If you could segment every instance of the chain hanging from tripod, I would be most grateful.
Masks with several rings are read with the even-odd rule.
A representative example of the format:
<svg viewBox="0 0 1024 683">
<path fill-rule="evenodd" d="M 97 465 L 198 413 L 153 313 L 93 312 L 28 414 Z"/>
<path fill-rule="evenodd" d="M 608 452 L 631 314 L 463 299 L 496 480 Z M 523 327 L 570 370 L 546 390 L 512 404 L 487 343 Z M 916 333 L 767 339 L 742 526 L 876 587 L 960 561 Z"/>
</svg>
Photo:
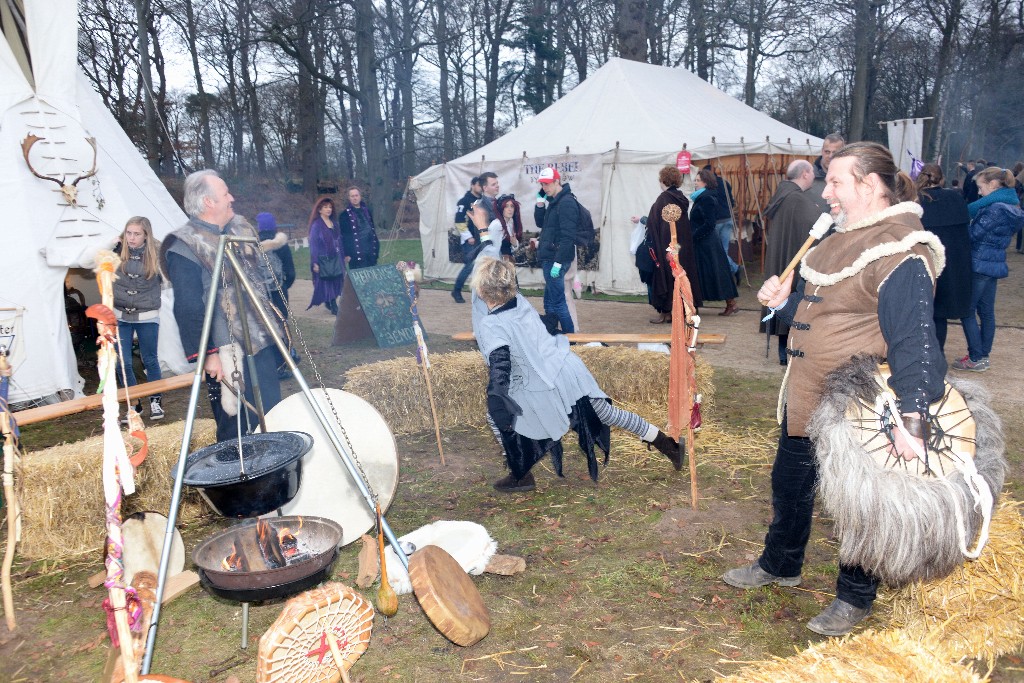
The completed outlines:
<svg viewBox="0 0 1024 683">
<path fill-rule="evenodd" d="M 274 290 L 279 293 L 281 303 L 285 309 L 283 319 L 285 331 L 291 346 L 292 339 L 289 329 L 289 321 L 294 327 L 294 333 L 298 340 L 303 355 L 308 362 L 313 372 L 317 385 L 321 389 L 322 395 L 330 409 L 336 425 L 344 439 L 350 456 L 360 475 L 374 503 L 378 503 L 378 497 L 371 485 L 371 481 L 357 455 L 356 450 L 342 422 L 312 355 L 309 350 L 291 307 L 280 282 L 261 243 L 257 242 L 255 247 L 262 257 L 269 278 L 262 276 L 253 282 L 273 282 Z M 271 310 L 277 310 L 271 303 Z"/>
</svg>

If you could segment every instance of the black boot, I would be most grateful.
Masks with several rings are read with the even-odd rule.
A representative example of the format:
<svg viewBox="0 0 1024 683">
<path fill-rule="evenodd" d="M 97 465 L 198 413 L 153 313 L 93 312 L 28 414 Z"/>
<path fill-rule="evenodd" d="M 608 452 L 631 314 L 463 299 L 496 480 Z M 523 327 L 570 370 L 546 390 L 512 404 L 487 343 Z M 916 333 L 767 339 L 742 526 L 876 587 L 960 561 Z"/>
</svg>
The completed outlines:
<svg viewBox="0 0 1024 683">
<path fill-rule="evenodd" d="M 336 299 L 329 299 L 325 304 L 330 312 L 334 315 L 337 316 L 339 311 Z"/>
<path fill-rule="evenodd" d="M 462 295 L 460 290 L 454 290 L 450 293 L 453 299 L 456 303 L 466 303 Z"/>
<path fill-rule="evenodd" d="M 535 479 L 530 471 L 521 479 L 515 479 L 511 473 L 493 484 L 493 488 L 499 492 L 506 493 L 527 492 L 535 489 Z"/>
<path fill-rule="evenodd" d="M 678 442 L 659 430 L 654 440 L 648 444 L 648 450 L 652 445 L 670 460 L 677 471 L 682 470 L 682 456 Z"/>
</svg>

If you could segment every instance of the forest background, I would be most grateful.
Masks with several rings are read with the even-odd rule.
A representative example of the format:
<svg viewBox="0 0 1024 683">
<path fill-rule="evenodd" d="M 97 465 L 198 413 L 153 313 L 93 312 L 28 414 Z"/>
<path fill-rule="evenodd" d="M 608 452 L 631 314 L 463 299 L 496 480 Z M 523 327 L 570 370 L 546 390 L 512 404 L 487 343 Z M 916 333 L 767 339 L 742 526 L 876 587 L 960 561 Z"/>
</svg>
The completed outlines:
<svg viewBox="0 0 1024 683">
<path fill-rule="evenodd" d="M 81 0 L 79 18 L 79 60 L 94 88 L 158 173 L 169 181 L 198 168 L 215 168 L 237 182 L 268 180 L 305 196 L 357 182 L 367 193 L 381 225 L 390 225 L 408 179 L 434 163 L 454 159 L 494 139 L 551 105 L 613 56 L 686 69 L 780 121 L 817 136 L 839 131 L 850 140 L 886 140 L 878 121 L 927 116 L 924 160 L 940 162 L 952 178 L 958 161 L 982 157 L 1008 168 L 1024 156 L 1024 119 L 1017 109 L 1024 95 L 1024 0 L 839 0 L 823 3 L 789 0 L 215 0 Z"/>
</svg>

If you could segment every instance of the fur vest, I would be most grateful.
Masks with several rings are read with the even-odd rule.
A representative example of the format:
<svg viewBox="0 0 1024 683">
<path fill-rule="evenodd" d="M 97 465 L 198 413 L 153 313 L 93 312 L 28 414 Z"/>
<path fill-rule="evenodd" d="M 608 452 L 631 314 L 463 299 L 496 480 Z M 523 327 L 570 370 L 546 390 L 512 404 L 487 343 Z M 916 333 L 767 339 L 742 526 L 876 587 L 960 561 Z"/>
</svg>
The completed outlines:
<svg viewBox="0 0 1024 683">
<path fill-rule="evenodd" d="M 159 273 L 146 279 L 143 260 L 146 247 L 135 249 L 129 248 L 129 258 L 123 261 L 117 272 L 117 277 L 113 283 L 114 309 L 119 319 L 128 322 L 151 321 L 157 319 L 161 301 L 161 277 Z"/>
<path fill-rule="evenodd" d="M 800 274 L 807 282 L 803 299 L 799 302 L 790 331 L 789 348 L 791 357 L 780 395 L 779 418 L 785 408 L 790 436 L 806 436 L 809 418 L 820 401 L 826 375 L 860 353 L 886 358 L 887 349 L 878 320 L 879 291 L 891 272 L 908 258 L 922 258 L 934 281 L 944 265 L 944 251 L 938 237 L 923 229 L 920 220 L 921 206 L 913 202 L 904 202 L 836 231 L 807 253 L 801 264 Z"/>
</svg>

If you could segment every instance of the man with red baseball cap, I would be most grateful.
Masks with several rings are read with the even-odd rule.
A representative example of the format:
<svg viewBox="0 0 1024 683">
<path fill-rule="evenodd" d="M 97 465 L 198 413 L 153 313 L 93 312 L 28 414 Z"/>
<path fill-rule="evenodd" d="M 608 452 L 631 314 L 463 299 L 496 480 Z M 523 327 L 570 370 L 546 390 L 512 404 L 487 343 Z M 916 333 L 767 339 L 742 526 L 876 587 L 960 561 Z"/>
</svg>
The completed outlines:
<svg viewBox="0 0 1024 683">
<path fill-rule="evenodd" d="M 580 222 L 580 206 L 568 183 L 562 185 L 560 172 L 556 168 L 550 167 L 542 170 L 538 177 L 541 188 L 538 194 L 534 217 L 537 226 L 541 231 L 539 242 L 535 244 L 545 281 L 544 300 L 545 313 L 557 317 L 562 333 L 571 333 L 575 330 L 566 299 L 563 277 L 575 258 L 576 235 Z"/>
</svg>

